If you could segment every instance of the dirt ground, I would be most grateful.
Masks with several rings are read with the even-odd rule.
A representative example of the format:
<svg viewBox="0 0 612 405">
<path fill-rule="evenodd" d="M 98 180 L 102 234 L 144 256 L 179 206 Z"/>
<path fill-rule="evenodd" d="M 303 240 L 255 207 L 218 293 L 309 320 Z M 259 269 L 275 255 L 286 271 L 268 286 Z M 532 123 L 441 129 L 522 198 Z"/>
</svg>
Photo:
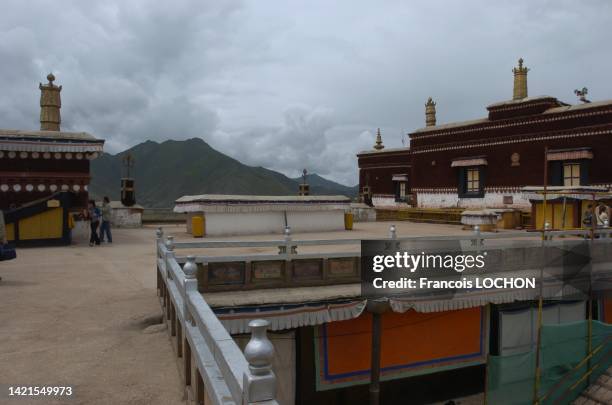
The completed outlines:
<svg viewBox="0 0 612 405">
<path fill-rule="evenodd" d="M 0 403 L 33 404 L 61 403 L 74 404 L 184 404 L 184 390 L 177 361 L 166 332 L 163 328 L 151 326 L 161 321 L 161 311 L 156 292 L 154 242 L 155 232 L 153 227 L 139 229 L 113 229 L 114 244 L 91 247 L 82 244 L 63 247 L 18 249 L 18 260 L 0 263 L 0 353 Z M 72 386 L 74 393 L 73 398 L 54 401 L 43 399 L 8 400 L 7 385 L 28 386 Z M 383 237 L 387 235 L 390 223 L 357 223 L 354 231 L 295 235 L 294 239 Z M 467 234 L 457 226 L 404 223 L 397 223 L 398 236 L 418 235 Z M 192 240 L 184 231 L 184 226 L 165 227 L 166 233 L 176 235 L 178 240 Z M 280 235 L 247 236 L 240 239 L 281 239 Z"/>
<path fill-rule="evenodd" d="M 78 404 L 183 404 L 184 390 L 179 377 L 178 366 L 166 332 L 155 327 L 147 329 L 150 325 L 161 322 L 161 310 L 156 294 L 154 256 L 154 229 L 122 230 L 114 229 L 114 245 L 104 245 L 97 247 L 81 246 L 18 249 L 18 260 L 0 263 L 0 382 L 1 386 L 0 403 L 33 404 L 59 403 Z M 8 385 L 31 386 L 73 386 L 74 395 L 71 400 L 51 401 L 44 399 L 28 399 L 9 400 L 6 394 Z"/>
</svg>

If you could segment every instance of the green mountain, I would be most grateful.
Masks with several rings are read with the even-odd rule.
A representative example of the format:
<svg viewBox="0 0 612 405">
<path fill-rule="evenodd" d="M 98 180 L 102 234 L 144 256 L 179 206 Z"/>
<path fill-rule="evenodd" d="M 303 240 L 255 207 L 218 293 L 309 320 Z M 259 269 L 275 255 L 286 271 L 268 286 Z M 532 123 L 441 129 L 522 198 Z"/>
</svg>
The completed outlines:
<svg viewBox="0 0 612 405">
<path fill-rule="evenodd" d="M 161 143 L 147 141 L 115 155 L 104 154 L 91 162 L 91 176 L 90 193 L 95 199 L 106 195 L 113 200 L 120 200 L 120 179 L 124 174 L 123 159 L 130 152 L 135 164 L 130 174 L 135 180 L 136 197 L 137 203 L 143 206 L 164 208 L 173 207 L 175 200 L 184 195 L 212 194 L 275 195 L 296 195 L 301 178 L 292 179 L 280 173 L 261 167 L 248 166 L 215 150 L 200 138 L 194 138 L 183 141 L 169 140 Z M 356 187 L 348 187 L 325 179 L 315 174 L 308 176 L 311 194 L 315 195 L 330 194 L 339 194 L 354 197 L 357 191 Z"/>
</svg>

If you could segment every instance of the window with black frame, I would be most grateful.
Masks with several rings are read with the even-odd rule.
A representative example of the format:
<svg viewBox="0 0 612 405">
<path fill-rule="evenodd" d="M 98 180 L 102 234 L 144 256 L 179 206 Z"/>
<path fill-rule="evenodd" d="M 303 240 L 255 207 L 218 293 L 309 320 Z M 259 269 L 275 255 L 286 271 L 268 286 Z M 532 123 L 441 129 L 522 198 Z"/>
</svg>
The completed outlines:
<svg viewBox="0 0 612 405">
<path fill-rule="evenodd" d="M 484 173 L 483 166 L 474 166 L 470 167 L 461 167 L 459 170 L 459 196 L 463 198 L 478 198 L 483 196 L 484 187 L 483 183 L 484 177 Z"/>
</svg>

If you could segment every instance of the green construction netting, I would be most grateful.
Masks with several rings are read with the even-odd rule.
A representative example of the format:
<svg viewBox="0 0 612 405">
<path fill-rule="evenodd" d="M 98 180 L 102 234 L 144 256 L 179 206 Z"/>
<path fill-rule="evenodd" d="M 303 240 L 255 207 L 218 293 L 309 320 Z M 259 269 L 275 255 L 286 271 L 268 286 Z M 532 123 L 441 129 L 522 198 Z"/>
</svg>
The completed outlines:
<svg viewBox="0 0 612 405">
<path fill-rule="evenodd" d="M 594 381 L 612 365 L 612 325 L 602 323 L 598 321 L 592 321 L 592 357 L 586 360 L 588 350 L 588 320 L 571 323 L 552 325 L 543 325 L 542 332 L 540 359 L 541 373 L 539 395 L 542 404 L 568 404 L 580 395 L 590 382 Z M 516 405 L 533 403 L 533 394 L 535 378 L 535 350 L 524 353 L 502 356 L 489 356 L 488 366 L 487 399 L 488 404 Z M 591 376 L 580 381 L 590 369 Z"/>
</svg>

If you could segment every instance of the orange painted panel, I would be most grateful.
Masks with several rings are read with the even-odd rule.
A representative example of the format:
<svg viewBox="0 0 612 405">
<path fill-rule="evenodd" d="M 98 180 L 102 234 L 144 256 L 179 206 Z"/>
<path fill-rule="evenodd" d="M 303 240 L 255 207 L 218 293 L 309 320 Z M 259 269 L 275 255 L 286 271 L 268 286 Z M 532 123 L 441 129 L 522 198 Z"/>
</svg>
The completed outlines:
<svg viewBox="0 0 612 405">
<path fill-rule="evenodd" d="M 484 362 L 486 354 L 485 344 L 487 335 L 485 318 L 486 310 L 483 306 L 463 310 L 429 313 L 420 313 L 413 311 L 402 313 L 387 312 L 382 316 L 381 363 L 383 377 L 392 378 L 392 374 L 423 374 L 439 367 L 446 367 L 466 362 Z M 357 319 L 329 323 L 319 328 L 319 350 L 320 384 L 325 384 L 367 378 L 369 374 L 371 350 L 371 314 L 365 313 Z"/>
</svg>

